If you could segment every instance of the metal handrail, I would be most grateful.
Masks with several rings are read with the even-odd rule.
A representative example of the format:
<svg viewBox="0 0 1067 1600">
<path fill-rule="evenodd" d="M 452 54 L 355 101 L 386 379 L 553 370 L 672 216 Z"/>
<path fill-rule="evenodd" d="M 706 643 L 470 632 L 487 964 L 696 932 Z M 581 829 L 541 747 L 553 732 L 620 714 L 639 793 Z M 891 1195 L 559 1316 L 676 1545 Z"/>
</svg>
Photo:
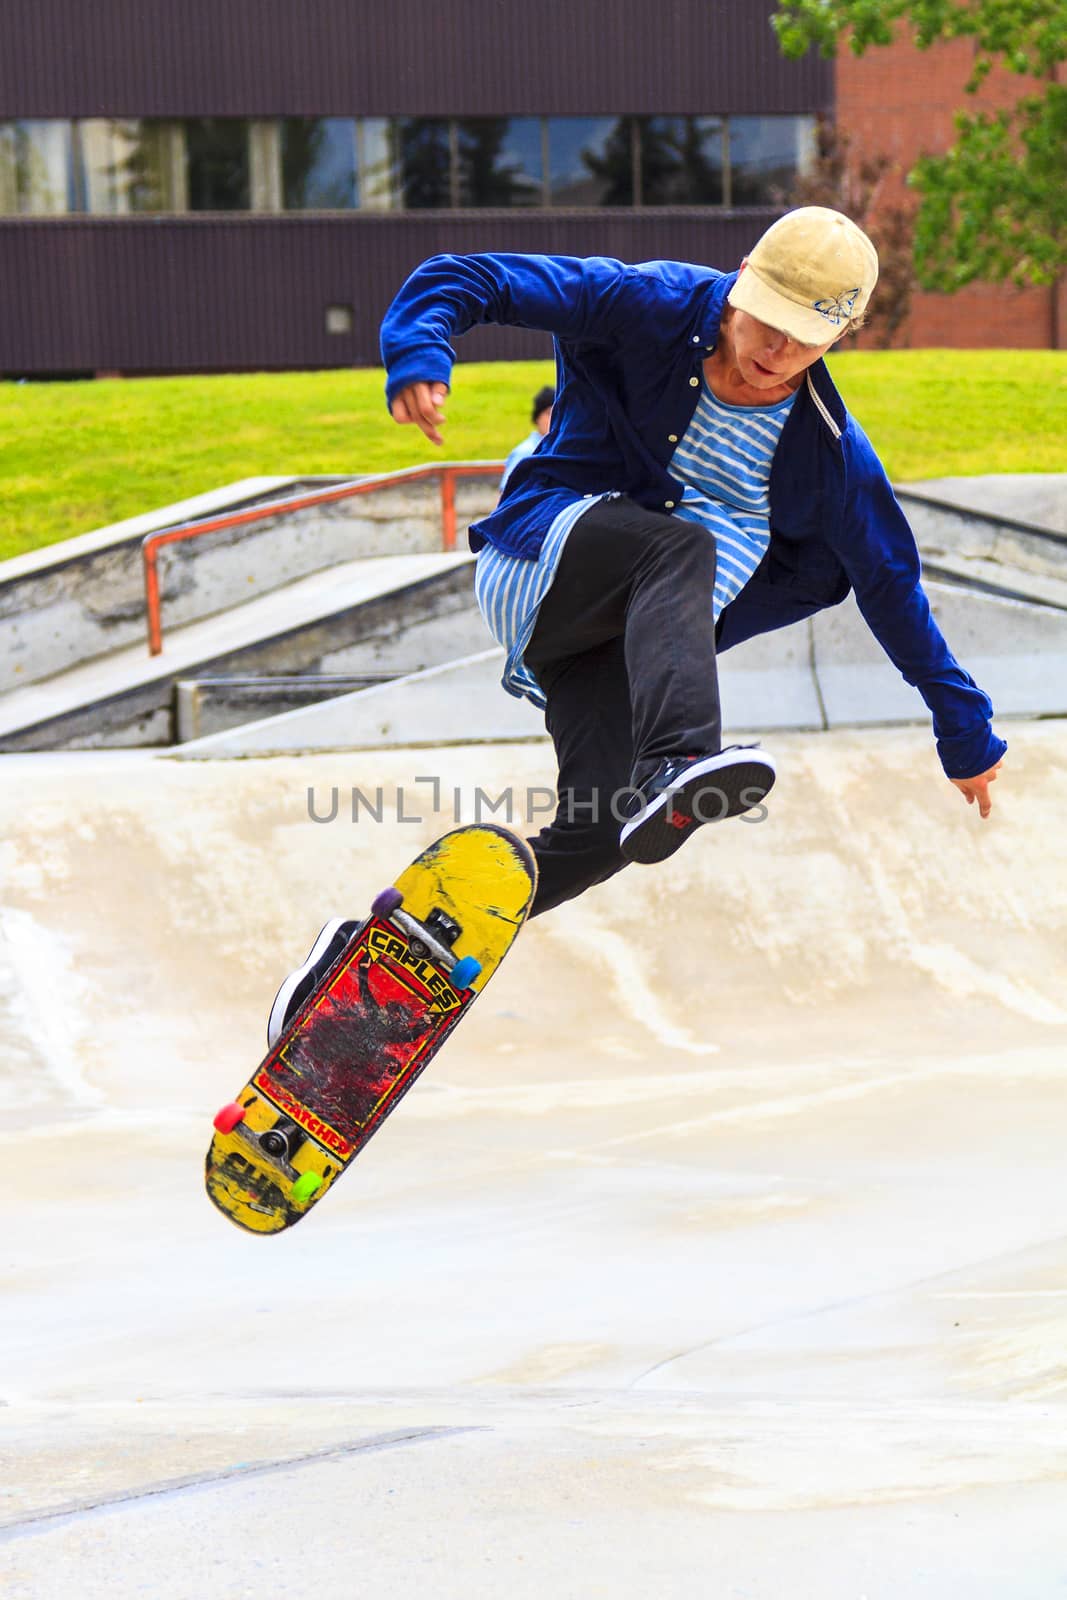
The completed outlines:
<svg viewBox="0 0 1067 1600">
<path fill-rule="evenodd" d="M 456 545 L 455 483 L 458 478 L 499 477 L 503 463 L 468 462 L 464 463 L 438 463 L 374 475 L 343 486 L 271 501 L 242 511 L 187 523 L 147 535 L 142 542 L 148 643 L 149 653 L 154 657 L 162 652 L 161 602 L 158 567 L 158 550 L 164 546 L 201 535 L 243 525 L 276 516 L 363 495 L 381 488 L 409 482 L 438 479 L 441 491 L 442 551 L 453 551 Z"/>
</svg>

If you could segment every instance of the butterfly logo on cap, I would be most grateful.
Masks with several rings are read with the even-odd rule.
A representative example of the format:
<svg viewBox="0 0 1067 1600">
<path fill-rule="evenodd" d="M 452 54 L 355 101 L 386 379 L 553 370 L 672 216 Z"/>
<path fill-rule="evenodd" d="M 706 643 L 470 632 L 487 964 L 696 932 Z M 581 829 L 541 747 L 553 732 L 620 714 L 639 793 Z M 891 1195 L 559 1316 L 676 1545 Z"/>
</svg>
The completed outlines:
<svg viewBox="0 0 1067 1600">
<path fill-rule="evenodd" d="M 819 300 L 813 303 L 814 309 L 826 318 L 835 326 L 851 318 L 856 301 L 861 291 L 858 287 L 831 299 Z"/>
</svg>

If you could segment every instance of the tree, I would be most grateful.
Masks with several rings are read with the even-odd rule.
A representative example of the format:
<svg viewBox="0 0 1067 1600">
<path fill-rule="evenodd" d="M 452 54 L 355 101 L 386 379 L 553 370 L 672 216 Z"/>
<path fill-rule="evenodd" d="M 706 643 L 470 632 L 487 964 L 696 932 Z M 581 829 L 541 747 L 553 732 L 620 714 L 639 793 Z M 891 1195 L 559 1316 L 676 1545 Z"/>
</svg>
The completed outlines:
<svg viewBox="0 0 1067 1600">
<path fill-rule="evenodd" d="M 908 22 L 920 50 L 945 39 L 973 39 L 976 60 L 966 91 L 974 95 L 997 63 L 1024 77 L 1046 80 L 1043 91 L 1022 95 L 1010 110 L 957 114 L 955 144 L 944 156 L 923 156 L 908 178 L 921 200 L 914 236 L 918 280 L 927 288 L 950 292 L 978 279 L 1048 285 L 1067 265 L 1067 85 L 1058 81 L 1059 68 L 1067 58 L 1067 7 L 1062 0 L 780 0 L 772 21 L 785 55 L 798 58 L 812 45 L 833 56 L 844 33 L 854 54 L 891 42 L 897 23 Z"/>
</svg>

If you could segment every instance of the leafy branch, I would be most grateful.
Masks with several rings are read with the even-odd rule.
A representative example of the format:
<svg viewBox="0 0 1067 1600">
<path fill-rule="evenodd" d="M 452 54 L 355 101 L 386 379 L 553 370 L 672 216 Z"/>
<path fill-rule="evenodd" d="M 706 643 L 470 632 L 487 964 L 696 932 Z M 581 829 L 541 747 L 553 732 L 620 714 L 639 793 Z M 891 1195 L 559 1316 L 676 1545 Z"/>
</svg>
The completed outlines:
<svg viewBox="0 0 1067 1600">
<path fill-rule="evenodd" d="M 974 95 L 997 63 L 1021 77 L 1046 80 L 1045 90 L 1022 95 L 1009 111 L 957 113 L 955 144 L 943 155 L 923 155 L 908 178 L 922 200 L 915 228 L 915 258 L 919 280 L 925 287 L 950 292 L 976 280 L 1048 284 L 1067 266 L 1067 87 L 1058 81 L 1060 65 L 1067 59 L 1067 7 L 1062 0 L 781 0 L 772 21 L 785 56 L 798 57 L 813 46 L 825 55 L 835 55 L 845 38 L 855 56 L 892 42 L 898 26 L 906 22 L 919 49 L 928 49 L 939 41 L 968 38 L 974 41 L 974 63 L 965 90 Z"/>
</svg>

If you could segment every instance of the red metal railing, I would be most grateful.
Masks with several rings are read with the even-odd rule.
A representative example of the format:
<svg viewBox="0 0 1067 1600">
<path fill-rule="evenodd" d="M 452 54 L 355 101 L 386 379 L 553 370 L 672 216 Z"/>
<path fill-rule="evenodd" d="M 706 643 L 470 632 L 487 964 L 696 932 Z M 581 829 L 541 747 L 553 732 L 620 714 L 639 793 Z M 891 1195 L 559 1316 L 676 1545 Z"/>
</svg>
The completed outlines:
<svg viewBox="0 0 1067 1600">
<path fill-rule="evenodd" d="M 500 477 L 502 463 L 471 463 L 436 464 L 375 475 L 344 486 L 272 501 L 238 512 L 187 523 L 146 536 L 142 544 L 149 653 L 154 656 L 162 652 L 161 600 L 158 567 L 158 552 L 162 547 L 212 532 L 240 526 L 286 513 L 328 504 L 370 493 L 382 488 L 419 481 L 439 479 L 441 494 L 442 550 L 453 551 L 456 545 L 455 484 L 461 478 Z"/>
</svg>

